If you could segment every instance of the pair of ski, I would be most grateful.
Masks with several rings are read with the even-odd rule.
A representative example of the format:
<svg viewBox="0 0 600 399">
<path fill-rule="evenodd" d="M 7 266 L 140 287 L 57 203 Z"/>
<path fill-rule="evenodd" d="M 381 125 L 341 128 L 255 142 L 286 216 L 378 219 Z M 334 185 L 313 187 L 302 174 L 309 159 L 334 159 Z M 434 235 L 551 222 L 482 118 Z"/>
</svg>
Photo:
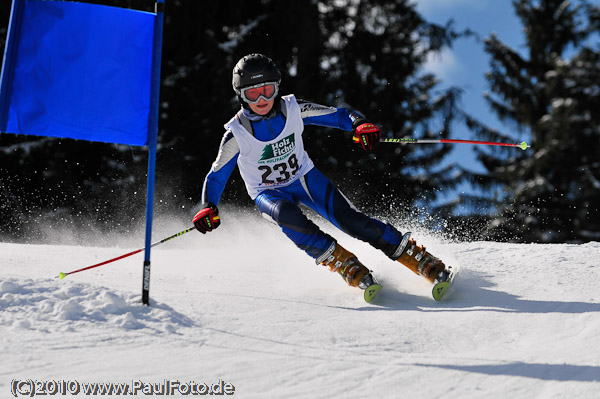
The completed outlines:
<svg viewBox="0 0 600 399">
<path fill-rule="evenodd" d="M 451 285 L 458 272 L 457 268 L 450 266 L 446 269 L 448 273 L 444 277 L 442 281 L 436 281 L 432 288 L 432 296 L 435 301 L 440 301 L 446 293 Z M 382 287 L 382 286 L 374 282 L 374 283 L 368 286 L 364 291 L 364 298 L 367 303 L 371 303 L 375 298 L 378 294 Z"/>
</svg>

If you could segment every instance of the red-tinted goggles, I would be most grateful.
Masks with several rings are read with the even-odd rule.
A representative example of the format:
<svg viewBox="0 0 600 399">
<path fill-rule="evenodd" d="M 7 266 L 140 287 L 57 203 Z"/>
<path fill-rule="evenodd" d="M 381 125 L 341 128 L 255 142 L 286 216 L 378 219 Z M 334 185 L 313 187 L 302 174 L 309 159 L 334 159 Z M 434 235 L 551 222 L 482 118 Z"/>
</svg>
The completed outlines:
<svg viewBox="0 0 600 399">
<path fill-rule="evenodd" d="M 258 103 L 261 97 L 268 101 L 274 98 L 278 93 L 278 84 L 275 82 L 267 82 L 256 85 L 247 87 L 241 89 L 241 95 L 242 99 L 248 103 L 254 104 Z"/>
</svg>

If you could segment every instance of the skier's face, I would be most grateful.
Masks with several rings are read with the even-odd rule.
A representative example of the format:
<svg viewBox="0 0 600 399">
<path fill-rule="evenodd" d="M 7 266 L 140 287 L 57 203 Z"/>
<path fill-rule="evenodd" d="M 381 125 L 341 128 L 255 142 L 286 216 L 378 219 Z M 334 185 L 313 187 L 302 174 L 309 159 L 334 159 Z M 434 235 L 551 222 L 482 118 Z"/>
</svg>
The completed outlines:
<svg viewBox="0 0 600 399">
<path fill-rule="evenodd" d="M 256 104 L 248 103 L 249 106 L 252 111 L 257 114 L 262 116 L 268 114 L 271 110 L 273 106 L 274 102 L 274 99 L 269 100 L 265 100 L 262 96 Z"/>
</svg>

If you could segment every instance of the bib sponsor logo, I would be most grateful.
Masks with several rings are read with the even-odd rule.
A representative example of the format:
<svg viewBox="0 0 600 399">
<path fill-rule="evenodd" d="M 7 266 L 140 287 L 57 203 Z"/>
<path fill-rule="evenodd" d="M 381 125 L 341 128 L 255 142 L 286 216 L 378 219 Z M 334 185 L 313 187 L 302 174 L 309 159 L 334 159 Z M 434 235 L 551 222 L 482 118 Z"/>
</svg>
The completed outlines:
<svg viewBox="0 0 600 399">
<path fill-rule="evenodd" d="M 311 103 L 303 103 L 299 104 L 302 116 L 314 116 L 325 115 L 330 114 L 336 112 L 336 108 L 325 106 L 319 104 Z"/>
<path fill-rule="evenodd" d="M 288 136 L 276 142 L 277 143 L 268 144 L 264 147 L 262 155 L 259 161 L 259 164 L 278 162 L 287 158 L 294 151 L 296 147 L 295 140 L 295 136 L 296 135 L 292 134 Z"/>
</svg>

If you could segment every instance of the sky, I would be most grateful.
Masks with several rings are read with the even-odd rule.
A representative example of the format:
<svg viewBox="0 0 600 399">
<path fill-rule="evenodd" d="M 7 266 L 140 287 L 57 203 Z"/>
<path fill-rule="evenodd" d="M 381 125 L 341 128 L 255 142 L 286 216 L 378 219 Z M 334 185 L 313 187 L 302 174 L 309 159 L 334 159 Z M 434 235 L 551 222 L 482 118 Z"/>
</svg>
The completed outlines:
<svg viewBox="0 0 600 399">
<path fill-rule="evenodd" d="M 455 86 L 462 89 L 461 106 L 468 113 L 484 123 L 505 133 L 510 133 L 509 128 L 501 123 L 490 110 L 483 98 L 483 93 L 489 91 L 484 74 L 489 71 L 490 56 L 484 52 L 483 40 L 495 32 L 499 39 L 512 48 L 524 51 L 524 41 L 523 28 L 514 11 L 511 0 L 415 0 L 417 9 L 428 21 L 444 25 L 450 20 L 454 20 L 455 29 L 459 31 L 468 28 L 476 33 L 479 37 L 460 38 L 456 40 L 452 48 L 446 49 L 440 54 L 431 57 L 425 67 L 426 71 L 434 73 L 441 81 L 441 87 Z M 485 171 L 484 167 L 476 160 L 472 145 L 456 144 L 446 163 L 456 163 L 469 170 L 480 173 Z M 453 138 L 460 139 L 476 139 L 473 133 L 462 123 L 456 123 L 454 127 Z M 528 141 L 530 137 L 523 137 L 521 133 L 517 133 L 515 142 Z M 461 186 L 458 192 L 471 192 L 470 187 L 466 184 Z"/>
</svg>

